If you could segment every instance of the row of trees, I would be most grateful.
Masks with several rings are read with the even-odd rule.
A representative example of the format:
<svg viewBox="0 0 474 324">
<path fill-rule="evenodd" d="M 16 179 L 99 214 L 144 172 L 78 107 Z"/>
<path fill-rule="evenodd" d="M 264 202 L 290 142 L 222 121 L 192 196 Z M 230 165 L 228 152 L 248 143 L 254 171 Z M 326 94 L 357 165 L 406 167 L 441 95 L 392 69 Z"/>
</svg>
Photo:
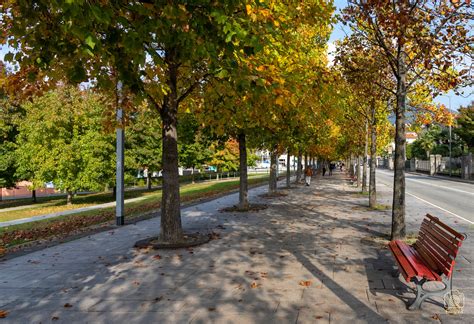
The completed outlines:
<svg viewBox="0 0 474 324">
<path fill-rule="evenodd" d="M 3 162 L 0 172 L 0 186 L 12 187 L 18 180 L 27 180 L 32 182 L 31 188 L 34 194 L 36 189 L 43 187 L 45 183 L 53 182 L 57 188 L 68 193 L 68 203 L 71 203 L 73 193 L 78 190 L 101 190 L 115 185 L 115 140 L 111 118 L 107 108 L 108 97 L 93 91 L 60 84 L 57 88 L 35 97 L 16 107 L 5 94 L 0 107 L 1 125 L 0 131 L 2 139 L 1 145 Z M 180 122 L 181 137 L 178 146 L 180 154 L 180 165 L 184 167 L 201 168 L 206 164 L 215 165 L 219 171 L 237 171 L 239 160 L 238 147 L 232 139 L 209 137 L 199 126 L 195 117 L 189 113 L 185 113 Z M 147 183 L 151 186 L 151 171 L 161 170 L 161 133 L 156 130 L 160 128 L 160 119 L 150 118 L 151 111 L 145 103 L 137 107 L 129 117 L 127 130 L 125 170 L 128 177 L 133 178 L 137 176 L 137 170 L 149 169 Z M 255 162 L 254 155 L 250 154 L 251 163 Z"/>
<path fill-rule="evenodd" d="M 78 83 L 84 81 L 103 92 L 118 98 L 110 111 L 121 107 L 125 113 L 125 122 L 114 125 L 125 129 L 141 126 L 132 119 L 135 108 L 145 99 L 150 109 L 150 118 L 145 120 L 162 129 L 159 137 L 154 133 L 155 139 L 161 138 L 163 178 L 163 191 L 161 207 L 161 240 L 169 242 L 182 241 L 184 237 L 181 224 L 178 173 L 179 160 L 190 158 L 191 154 L 180 152 L 178 134 L 194 138 L 185 152 L 206 153 L 202 147 L 194 147 L 197 139 L 205 136 L 201 129 L 208 129 L 211 135 L 238 141 L 241 173 L 240 207 L 248 208 L 246 165 L 247 145 L 270 149 L 274 167 L 277 154 L 286 150 L 316 156 L 321 148 L 313 143 L 325 144 L 336 130 L 330 120 L 337 110 L 331 95 L 335 85 L 327 68 L 326 47 L 333 7 L 326 1 L 291 1 L 283 3 L 272 1 L 180 2 L 138 1 L 124 3 L 71 1 L 51 3 L 45 0 L 36 1 L 34 6 L 22 1 L 11 0 L 2 6 L 3 29 L 2 40 L 15 50 L 6 58 L 19 65 L 20 71 L 31 68 L 37 80 L 55 84 L 59 81 Z M 199 131 L 180 130 L 183 113 L 189 113 L 198 120 Z M 271 172 L 271 190 L 276 189 L 276 174 Z M 235 143 L 228 142 L 228 146 L 235 147 Z M 143 136 L 143 130 L 136 136 Z"/>
<path fill-rule="evenodd" d="M 457 1 L 395 1 L 390 5 L 374 0 L 352 1 L 343 14 L 342 20 L 351 26 L 352 34 L 339 44 L 336 65 L 328 68 L 326 45 L 333 20 L 332 2 L 316 0 L 279 2 L 271 0 L 215 2 L 211 1 L 195 2 L 138 1 L 123 3 L 72 1 L 51 3 L 46 0 L 38 0 L 33 7 L 25 1 L 9 0 L 2 7 L 3 29 L 0 40 L 15 49 L 5 57 L 18 66 L 27 85 L 56 85 L 58 81 L 73 83 L 85 82 L 112 98 L 108 111 L 111 116 L 117 108 L 125 110 L 125 122 L 113 123 L 116 128 L 139 128 L 148 123 L 161 130 L 161 134 L 153 133 L 155 145 L 159 145 L 162 153 L 163 187 L 161 222 L 161 239 L 170 243 L 184 239 L 181 224 L 178 173 L 179 161 L 205 152 L 205 148 L 195 144 L 208 135 L 234 140 L 233 148 L 238 142 L 241 174 L 239 208 L 248 208 L 247 187 L 247 146 L 269 149 L 272 167 L 269 190 L 276 191 L 276 156 L 285 151 L 309 161 L 314 157 L 326 160 L 372 155 L 372 162 L 390 133 L 387 114 L 395 114 L 395 166 L 392 233 L 393 240 L 405 236 L 405 199 L 404 160 L 407 101 L 410 107 L 422 107 L 423 111 L 440 115 L 436 109 L 428 109 L 432 96 L 463 84 L 471 70 L 459 68 L 466 56 L 472 55 L 466 22 L 469 18 L 468 4 Z M 371 205 L 376 204 L 375 168 L 372 164 L 369 187 Z M 150 115 L 139 122 L 132 118 L 144 99 Z M 189 154 L 179 150 L 178 133 L 195 141 L 189 141 Z M 180 130 L 183 116 L 192 116 L 197 122 L 198 128 L 187 126 Z M 142 129 L 137 132 L 138 138 L 147 132 Z M 159 157 L 145 150 L 141 154 Z"/>
</svg>

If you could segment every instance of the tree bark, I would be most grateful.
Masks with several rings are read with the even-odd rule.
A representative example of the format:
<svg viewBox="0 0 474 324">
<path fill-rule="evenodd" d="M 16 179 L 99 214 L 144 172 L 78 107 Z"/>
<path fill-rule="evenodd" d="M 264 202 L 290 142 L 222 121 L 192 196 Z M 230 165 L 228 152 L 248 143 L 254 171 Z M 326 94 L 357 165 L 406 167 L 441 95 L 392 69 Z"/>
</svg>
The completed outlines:
<svg viewBox="0 0 474 324">
<path fill-rule="evenodd" d="M 67 190 L 67 205 L 72 205 L 73 196 L 73 192 L 69 190 Z"/>
<path fill-rule="evenodd" d="M 151 172 L 149 170 L 147 174 L 147 179 L 146 183 L 148 191 L 149 190 L 151 190 L 152 186 L 151 176 Z"/>
<path fill-rule="evenodd" d="M 286 181 L 286 185 L 289 189 L 291 185 L 290 180 L 291 182 L 291 177 L 290 160 L 290 151 L 288 148 L 287 153 L 287 164 Z"/>
<path fill-rule="evenodd" d="M 405 144 L 406 140 L 405 129 L 406 94 L 406 70 L 404 54 L 402 50 L 398 60 L 398 70 L 399 74 L 397 80 L 397 103 L 395 111 L 395 118 L 396 116 L 395 147 L 394 176 L 392 215 L 392 225 L 391 240 L 396 240 L 405 238 L 406 234 L 405 217 L 405 163 L 404 159 L 405 153 Z"/>
<path fill-rule="evenodd" d="M 32 200 L 35 204 L 37 201 L 36 191 L 34 188 L 32 191 Z"/>
<path fill-rule="evenodd" d="M 302 156 L 300 152 L 297 159 L 296 182 L 297 183 L 299 183 L 301 181 L 302 169 Z"/>
<path fill-rule="evenodd" d="M 241 132 L 238 136 L 239 148 L 240 172 L 239 200 L 239 209 L 249 209 L 248 192 L 248 183 L 247 168 L 248 170 L 247 163 L 247 156 L 246 137 L 245 133 Z"/>
<path fill-rule="evenodd" d="M 360 155 L 358 155 L 356 161 L 356 166 L 357 182 L 357 186 L 358 188 L 361 184 L 361 172 L 360 167 L 361 159 Z"/>
<path fill-rule="evenodd" d="M 278 157 L 277 150 L 277 146 L 275 145 L 270 153 L 270 164 L 271 162 L 270 169 L 269 189 L 269 193 L 272 194 L 276 192 L 277 188 L 277 155 Z"/>
<path fill-rule="evenodd" d="M 377 138 L 377 133 L 376 126 L 377 122 L 375 112 L 375 108 L 376 109 L 374 104 L 372 104 L 372 111 L 370 132 L 371 136 L 370 153 L 370 169 L 369 192 L 369 205 L 371 208 L 375 208 L 377 203 L 376 194 L 376 160 Z"/>
<path fill-rule="evenodd" d="M 366 120 L 365 127 L 365 140 L 364 147 L 363 166 L 362 185 L 362 191 L 363 193 L 367 192 L 367 165 L 368 145 L 368 123 Z"/>
<path fill-rule="evenodd" d="M 166 60 L 168 64 L 168 78 L 167 82 L 169 87 L 168 94 L 164 97 L 162 108 L 160 111 L 162 119 L 162 154 L 163 176 L 162 193 L 161 216 L 161 240 L 168 242 L 177 242 L 181 240 L 183 236 L 180 211 L 179 175 L 178 166 L 178 146 L 177 142 L 178 138 L 177 129 L 178 98 L 177 90 L 178 65 L 173 62 L 173 53 L 166 53 Z"/>
</svg>

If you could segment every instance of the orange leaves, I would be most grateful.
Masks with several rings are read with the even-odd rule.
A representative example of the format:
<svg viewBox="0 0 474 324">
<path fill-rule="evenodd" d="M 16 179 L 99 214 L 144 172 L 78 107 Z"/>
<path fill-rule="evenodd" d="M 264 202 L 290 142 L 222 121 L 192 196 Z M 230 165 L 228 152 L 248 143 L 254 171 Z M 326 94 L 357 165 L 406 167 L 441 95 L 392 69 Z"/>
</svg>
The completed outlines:
<svg viewBox="0 0 474 324">
<path fill-rule="evenodd" d="M 256 288 L 262 285 L 260 284 L 255 283 L 257 282 L 252 282 L 250 286 L 252 288 Z"/>
<path fill-rule="evenodd" d="M 6 318 L 8 314 L 8 312 L 4 310 L 0 310 L 0 318 Z"/>
<path fill-rule="evenodd" d="M 307 287 L 311 286 L 312 282 L 313 281 L 309 280 L 306 281 L 303 280 L 299 282 L 299 285 L 302 286 Z"/>
</svg>

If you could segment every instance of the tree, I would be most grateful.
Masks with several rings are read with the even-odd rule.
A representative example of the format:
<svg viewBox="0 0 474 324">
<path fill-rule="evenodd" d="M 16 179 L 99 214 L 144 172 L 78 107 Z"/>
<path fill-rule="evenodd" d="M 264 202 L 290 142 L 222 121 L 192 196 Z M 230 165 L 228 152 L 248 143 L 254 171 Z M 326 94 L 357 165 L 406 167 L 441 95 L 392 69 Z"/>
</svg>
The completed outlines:
<svg viewBox="0 0 474 324">
<path fill-rule="evenodd" d="M 52 3 L 46 0 L 35 1 L 35 7 L 24 1 L 11 1 L 1 8 L 5 22 L 7 39 L 20 53 L 13 58 L 21 64 L 34 64 L 54 76 L 64 77 L 65 72 L 70 80 L 78 82 L 94 78 L 101 87 L 112 87 L 115 81 L 121 80 L 133 93 L 145 95 L 162 120 L 163 176 L 163 191 L 161 209 L 161 240 L 168 243 L 182 241 L 184 237 L 181 224 L 178 167 L 178 139 L 177 130 L 179 105 L 196 89 L 203 86 L 211 75 L 219 73 L 219 66 L 223 58 L 249 54 L 259 50 L 260 45 L 252 19 L 261 19 L 272 26 L 275 19 L 273 11 L 285 6 L 281 5 L 275 6 L 257 1 L 204 2 L 199 4 L 188 1 L 173 3 L 162 1 L 138 1 L 123 3 L 70 1 Z"/>
<path fill-rule="evenodd" d="M 474 102 L 470 102 L 472 103 L 467 107 L 462 107 L 459 109 L 459 113 L 456 118 L 457 126 L 454 130 L 454 133 L 458 135 L 466 144 L 469 149 L 472 150 L 474 149 Z"/>
<path fill-rule="evenodd" d="M 446 91 L 463 83 L 462 76 L 468 73 L 470 69 L 463 69 L 459 66 L 463 61 L 463 57 L 473 55 L 468 45 L 470 37 L 467 28 L 467 22 L 470 18 L 469 7 L 470 1 L 462 2 L 431 1 L 425 0 L 417 1 L 409 0 L 395 1 L 390 5 L 380 1 L 372 0 L 354 0 L 344 12 L 345 21 L 349 22 L 354 32 L 364 38 L 373 46 L 377 47 L 383 55 L 383 63 L 390 67 L 392 77 L 396 84 L 396 90 L 389 89 L 397 99 L 394 111 L 396 119 L 395 146 L 395 164 L 391 239 L 400 239 L 406 236 L 405 215 L 405 175 L 404 171 L 405 143 L 405 117 L 407 102 L 407 94 L 417 83 L 422 82 L 429 85 L 431 93 L 435 94 Z"/>
<path fill-rule="evenodd" d="M 129 119 L 126 125 L 127 132 L 125 144 L 125 149 L 127 153 L 125 156 L 125 163 L 126 169 L 136 174 L 138 170 L 147 170 L 147 188 L 151 190 L 151 177 L 153 171 L 158 171 L 162 169 L 162 152 L 161 137 L 162 135 L 160 130 L 161 126 L 161 120 L 155 117 L 155 113 L 146 102 L 136 108 L 135 112 L 129 114 Z"/>
<path fill-rule="evenodd" d="M 336 62 L 340 67 L 349 87 L 352 99 L 350 107 L 364 118 L 360 125 L 365 133 L 364 146 L 362 192 L 367 191 L 367 156 L 368 146 L 370 142 L 370 159 L 371 163 L 370 167 L 369 188 L 369 206 L 373 208 L 376 206 L 376 174 L 375 170 L 376 164 L 377 138 L 377 125 L 384 121 L 387 117 L 388 111 L 387 102 L 390 98 L 390 93 L 385 90 L 392 87 L 389 75 L 388 67 L 383 68 L 379 66 L 380 59 L 380 52 L 368 44 L 365 39 L 356 34 L 347 37 L 337 45 L 337 51 Z"/>
<path fill-rule="evenodd" d="M 203 164 L 207 164 L 211 161 L 212 155 L 212 151 L 210 147 L 212 143 L 211 139 L 198 124 L 197 117 L 191 113 L 184 113 L 180 118 L 180 123 L 178 126 L 179 133 L 181 134 L 178 144 L 179 148 L 179 154 L 180 162 L 183 166 L 192 168 L 192 181 L 194 184 L 194 174 L 195 168 L 202 169 Z"/>
<path fill-rule="evenodd" d="M 42 186 L 48 182 L 53 182 L 56 188 L 67 191 L 67 203 L 71 205 L 74 192 L 81 189 L 96 190 L 102 189 L 105 184 L 110 182 L 113 176 L 113 155 L 114 149 L 112 135 L 103 132 L 103 99 L 91 92 L 81 91 L 75 88 L 62 86 L 57 89 L 37 98 L 23 106 L 26 112 L 25 117 L 19 122 L 19 131 L 16 155 L 19 171 L 26 170 L 31 172 L 33 184 L 35 188 Z"/>
</svg>

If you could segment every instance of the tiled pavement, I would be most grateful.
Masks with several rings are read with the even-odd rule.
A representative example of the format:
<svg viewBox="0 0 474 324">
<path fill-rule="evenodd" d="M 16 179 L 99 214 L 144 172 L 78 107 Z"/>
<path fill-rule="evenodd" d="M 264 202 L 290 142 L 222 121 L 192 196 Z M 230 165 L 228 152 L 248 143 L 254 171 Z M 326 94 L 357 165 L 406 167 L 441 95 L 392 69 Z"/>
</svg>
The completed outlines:
<svg viewBox="0 0 474 324">
<path fill-rule="evenodd" d="M 334 177 L 317 178 L 310 187 L 302 186 L 287 191 L 288 196 L 271 199 L 257 197 L 267 189 L 263 187 L 251 190 L 252 201 L 266 203 L 270 208 L 256 213 L 223 213 L 218 210 L 237 202 L 236 194 L 184 209 L 182 214 L 184 227 L 189 230 L 211 230 L 220 234 L 220 238 L 202 246 L 191 249 L 150 251 L 132 249 L 134 242 L 159 232 L 159 218 L 151 219 L 110 231 L 97 234 L 9 260 L 0 262 L 0 309 L 10 312 L 0 323 L 182 323 L 382 323 L 453 322 L 468 323 L 474 321 L 474 298 L 472 238 L 463 246 L 453 284 L 466 295 L 464 314 L 459 316 L 445 315 L 441 299 L 423 304 L 422 311 L 408 311 L 404 303 L 415 295 L 401 280 L 390 277 L 394 262 L 388 250 L 372 238 L 390 232 L 390 212 L 368 211 L 365 206 L 367 197 L 356 194 L 356 189 L 342 180 L 342 174 L 336 173 Z M 409 230 L 416 231 L 427 208 L 409 201 Z M 464 232 L 473 230 L 447 217 L 452 225 Z M 391 197 L 386 187 L 380 186 L 382 203 Z"/>
</svg>

